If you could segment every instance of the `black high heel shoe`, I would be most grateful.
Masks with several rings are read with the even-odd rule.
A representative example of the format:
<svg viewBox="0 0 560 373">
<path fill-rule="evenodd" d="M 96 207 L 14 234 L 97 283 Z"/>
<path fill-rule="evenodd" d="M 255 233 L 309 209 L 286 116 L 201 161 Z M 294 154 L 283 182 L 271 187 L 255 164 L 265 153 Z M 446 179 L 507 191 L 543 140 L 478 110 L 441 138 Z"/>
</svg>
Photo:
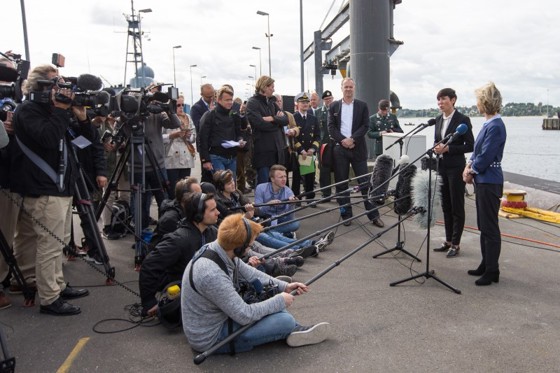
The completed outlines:
<svg viewBox="0 0 560 373">
<path fill-rule="evenodd" d="M 485 272 L 485 265 L 484 265 L 481 263 L 476 270 L 469 270 L 467 271 L 468 275 L 475 276 L 482 276 Z"/>
<path fill-rule="evenodd" d="M 499 281 L 499 272 L 495 273 L 493 273 L 485 272 L 482 277 L 475 281 L 476 286 L 487 286 L 492 284 L 492 282 L 498 283 Z"/>
</svg>

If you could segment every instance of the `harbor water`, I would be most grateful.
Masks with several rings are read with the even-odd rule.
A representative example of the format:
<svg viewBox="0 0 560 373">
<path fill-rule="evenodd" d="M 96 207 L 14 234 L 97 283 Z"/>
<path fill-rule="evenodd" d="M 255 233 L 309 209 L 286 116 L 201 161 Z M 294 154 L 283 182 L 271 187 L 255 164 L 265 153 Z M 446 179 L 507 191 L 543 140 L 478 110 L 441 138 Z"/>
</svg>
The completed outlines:
<svg viewBox="0 0 560 373">
<path fill-rule="evenodd" d="M 503 117 L 507 132 L 507 140 L 502 165 L 504 171 L 553 181 L 560 182 L 560 131 L 542 130 L 543 117 Z M 426 123 L 430 118 L 404 118 L 399 118 L 400 125 L 405 133 L 412 131 L 419 123 Z M 483 117 L 471 117 L 475 140 L 485 120 Z M 426 144 L 427 148 L 433 144 L 434 132 L 434 127 L 428 127 L 419 133 L 426 136 Z M 404 125 L 410 123 L 414 125 Z"/>
</svg>

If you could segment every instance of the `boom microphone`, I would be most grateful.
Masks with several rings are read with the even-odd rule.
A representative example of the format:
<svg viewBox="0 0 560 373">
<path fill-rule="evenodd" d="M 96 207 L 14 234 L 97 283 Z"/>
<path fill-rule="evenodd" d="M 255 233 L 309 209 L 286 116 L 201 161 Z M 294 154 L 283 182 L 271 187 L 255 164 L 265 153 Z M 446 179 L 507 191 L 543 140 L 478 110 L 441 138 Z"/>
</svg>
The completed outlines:
<svg viewBox="0 0 560 373">
<path fill-rule="evenodd" d="M 389 155 L 383 154 L 377 157 L 374 168 L 370 180 L 369 198 L 376 197 L 371 200 L 380 205 L 384 204 L 389 185 L 388 181 L 391 177 L 393 169 L 393 160 Z"/>
<path fill-rule="evenodd" d="M 394 208 L 395 213 L 399 215 L 405 215 L 412 207 L 412 181 L 415 175 L 417 170 L 417 165 L 412 164 L 402 169 L 397 181 L 396 188 Z M 402 166 L 404 167 L 404 163 Z"/>
<path fill-rule="evenodd" d="M 443 142 L 443 145 L 447 145 L 451 143 L 458 137 L 464 134 L 468 131 L 468 126 L 465 124 L 463 123 L 459 125 L 454 133 L 450 135 L 446 136 L 447 141 Z"/>
<path fill-rule="evenodd" d="M 412 194 L 414 205 L 420 212 L 415 215 L 415 219 L 421 228 L 427 228 L 428 226 L 434 226 L 436 221 L 436 214 L 440 209 L 440 189 L 436 179 L 432 178 L 430 187 L 429 180 L 430 180 L 429 171 L 418 171 L 412 181 Z M 431 208 L 428 203 L 430 188 L 431 190 Z M 428 211 L 431 211 L 431 220 L 428 216 Z"/>
<path fill-rule="evenodd" d="M 99 77 L 89 74 L 82 74 L 77 78 L 77 82 L 76 84 L 80 91 L 97 91 L 102 89 L 103 85 L 102 81 Z"/>
<path fill-rule="evenodd" d="M 7 82 L 14 82 L 17 80 L 18 76 L 18 71 L 15 69 L 8 66 L 2 65 L 0 65 L 0 81 Z"/>
</svg>

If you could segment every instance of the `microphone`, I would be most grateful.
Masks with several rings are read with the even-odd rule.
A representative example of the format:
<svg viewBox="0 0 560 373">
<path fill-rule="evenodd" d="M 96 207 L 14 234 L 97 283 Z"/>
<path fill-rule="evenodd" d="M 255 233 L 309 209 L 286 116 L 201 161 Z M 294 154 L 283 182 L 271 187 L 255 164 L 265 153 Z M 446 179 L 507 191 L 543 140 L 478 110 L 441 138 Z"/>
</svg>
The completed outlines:
<svg viewBox="0 0 560 373">
<path fill-rule="evenodd" d="M 378 156 L 376 160 L 373 172 L 370 179 L 370 186 L 369 197 L 375 197 L 372 201 L 380 205 L 384 204 L 389 185 L 388 181 L 391 177 L 393 169 L 393 159 L 389 155 L 383 154 Z"/>
<path fill-rule="evenodd" d="M 85 91 L 97 91 L 102 89 L 103 85 L 102 81 L 99 77 L 89 74 L 81 74 L 77 79 L 77 86 L 80 90 Z"/>
<path fill-rule="evenodd" d="M 9 138 L 4 126 L 4 124 L 1 120 L 0 123 L 0 149 L 1 149 L 7 146 L 9 142 Z"/>
<path fill-rule="evenodd" d="M 398 162 L 398 166 L 410 163 L 410 158 L 407 154 L 403 154 L 400 158 Z"/>
<path fill-rule="evenodd" d="M 421 124 L 422 128 L 424 128 L 432 126 L 436 124 L 436 120 L 433 118 L 431 119 L 429 119 L 427 123 L 425 123 Z"/>
<path fill-rule="evenodd" d="M 417 166 L 413 164 L 409 165 L 405 169 L 403 164 L 403 168 L 400 173 L 398 179 L 396 186 L 394 209 L 395 213 L 399 215 L 403 215 L 407 214 L 412 207 L 412 181 L 415 175 L 417 170 Z"/>
<path fill-rule="evenodd" d="M 468 131 L 468 126 L 463 123 L 459 125 L 454 133 L 447 136 L 444 139 L 443 145 L 447 145 L 451 143 L 460 136 L 464 134 Z"/>
<path fill-rule="evenodd" d="M 421 228 L 426 228 L 429 226 L 434 226 L 436 221 L 436 214 L 440 209 L 441 198 L 440 195 L 440 189 L 436 178 L 432 178 L 430 187 L 429 180 L 429 171 L 418 171 L 412 180 L 412 197 L 415 207 L 419 212 L 415 217 L 416 222 L 420 225 Z M 429 190 L 431 187 L 432 199 L 431 198 L 432 205 L 430 210 L 428 203 Z M 428 211 L 431 210 L 431 219 L 428 218 Z"/>
</svg>

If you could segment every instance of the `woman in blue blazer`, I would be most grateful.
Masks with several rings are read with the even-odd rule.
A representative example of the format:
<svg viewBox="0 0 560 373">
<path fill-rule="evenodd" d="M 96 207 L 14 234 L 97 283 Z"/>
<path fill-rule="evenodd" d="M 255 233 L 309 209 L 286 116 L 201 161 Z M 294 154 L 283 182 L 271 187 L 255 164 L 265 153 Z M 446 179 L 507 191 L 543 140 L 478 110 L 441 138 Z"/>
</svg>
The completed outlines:
<svg viewBox="0 0 560 373">
<path fill-rule="evenodd" d="M 478 109 L 480 113 L 484 115 L 486 120 L 475 141 L 473 153 L 463 173 L 465 183 L 474 183 L 476 187 L 476 199 L 477 221 L 478 227 L 481 233 L 480 238 L 482 261 L 477 269 L 468 271 L 468 275 L 483 276 L 474 282 L 478 286 L 485 286 L 499 282 L 499 266 L 498 262 L 501 249 L 501 237 L 498 219 L 498 213 L 503 192 L 503 184 L 504 180 L 501 165 L 507 135 L 504 123 L 499 113 L 502 103 L 501 93 L 492 82 L 475 91 Z"/>
</svg>

